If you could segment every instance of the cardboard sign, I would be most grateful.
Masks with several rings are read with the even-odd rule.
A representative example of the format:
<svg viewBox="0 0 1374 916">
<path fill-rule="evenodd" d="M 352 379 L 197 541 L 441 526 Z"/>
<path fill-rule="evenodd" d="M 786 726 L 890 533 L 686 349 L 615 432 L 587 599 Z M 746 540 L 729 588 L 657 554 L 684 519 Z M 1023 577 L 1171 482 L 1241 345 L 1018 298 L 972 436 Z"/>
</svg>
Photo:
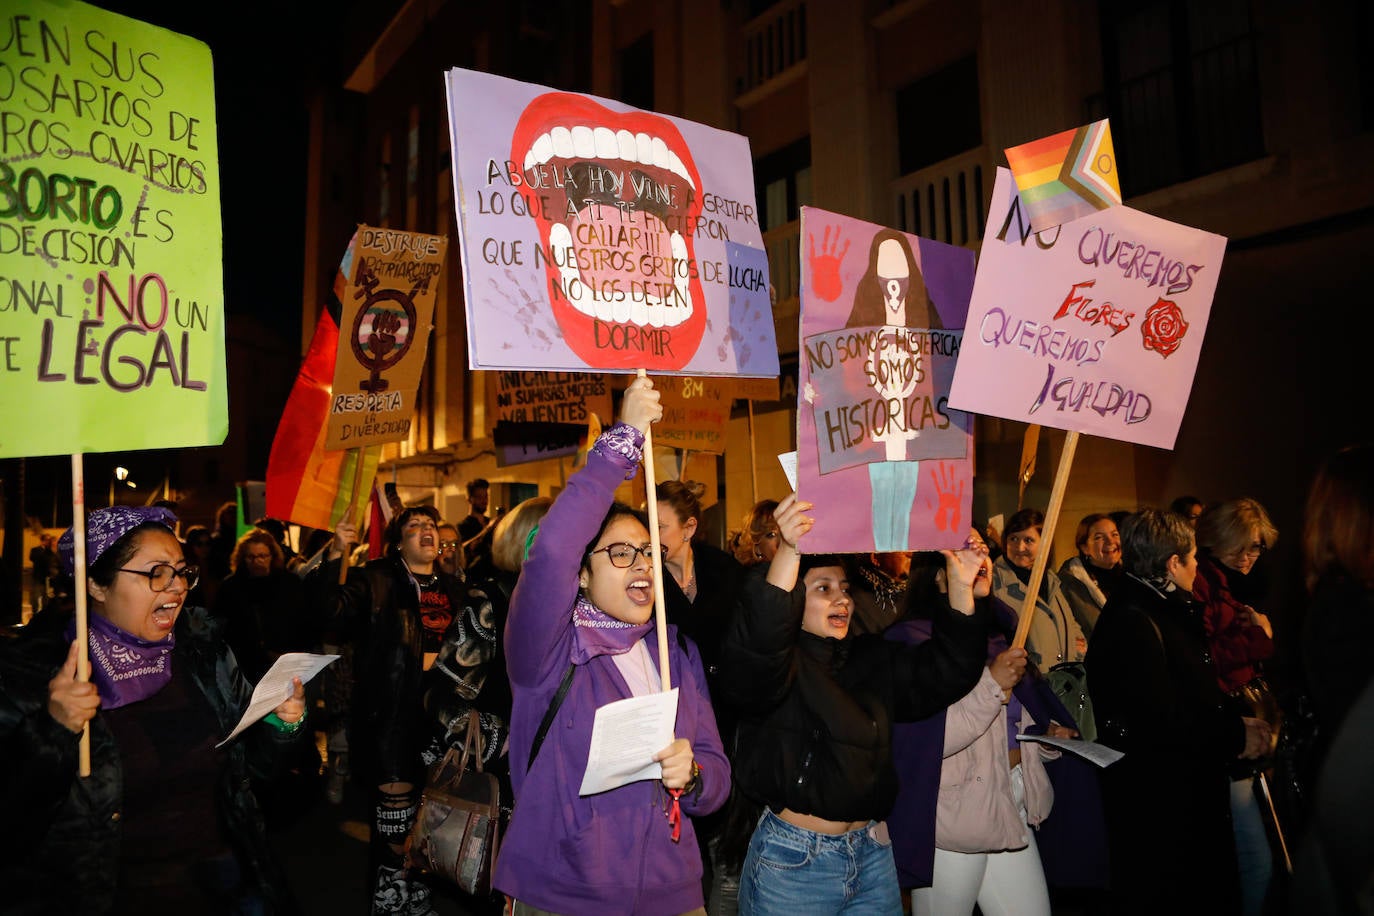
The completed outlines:
<svg viewBox="0 0 1374 916">
<path fill-rule="evenodd" d="M 576 455 L 581 445 L 585 442 L 587 433 L 586 425 L 498 421 L 492 432 L 498 467 L 505 467 L 547 459 Z"/>
<path fill-rule="evenodd" d="M 1043 233 L 1032 233 L 1007 170 L 998 170 L 964 342 L 949 401 L 959 409 L 1163 448 L 1173 448 L 1190 391 L 1226 245 L 1224 237 L 1175 224 L 1124 206 L 1110 208 Z"/>
<path fill-rule="evenodd" d="M 0 339 L 0 457 L 214 445 L 224 441 L 228 428 L 225 357 L 220 196 L 212 60 L 208 47 L 195 39 L 77 2 L 28 1 L 8 6 L 0 40 L 0 310 L 4 319 Z"/>
<path fill-rule="evenodd" d="M 652 377 L 653 383 L 660 392 L 663 418 L 653 425 L 653 445 L 718 454 L 724 454 L 726 433 L 733 400 L 733 383 L 727 380 L 704 378 Z"/>
<path fill-rule="evenodd" d="M 974 278 L 973 252 L 916 237 L 815 208 L 802 209 L 801 397 L 798 409 L 798 495 L 813 504 L 817 524 L 801 545 L 807 553 L 889 551 L 957 546 L 967 537 L 972 497 L 972 418 L 947 404 Z"/>
<path fill-rule="evenodd" d="M 769 296 L 768 264 L 757 217 L 749 148 L 746 138 L 684 120 L 632 109 L 613 101 L 551 89 L 456 68 L 446 74 L 471 367 L 475 369 L 638 370 L 717 376 L 777 376 L 778 367 Z"/>
<path fill-rule="evenodd" d="M 445 237 L 381 228 L 359 226 L 347 291 L 343 298 L 325 449 L 336 450 L 400 440 L 408 437 L 415 408 L 415 396 L 427 351 L 434 305 L 447 242 Z"/>
<path fill-rule="evenodd" d="M 589 414 L 595 413 L 609 426 L 614 420 L 609 381 L 606 375 L 600 373 L 503 371 L 488 373 L 486 377 L 487 418 L 489 423 L 548 424 L 573 424 L 585 428 Z"/>
</svg>

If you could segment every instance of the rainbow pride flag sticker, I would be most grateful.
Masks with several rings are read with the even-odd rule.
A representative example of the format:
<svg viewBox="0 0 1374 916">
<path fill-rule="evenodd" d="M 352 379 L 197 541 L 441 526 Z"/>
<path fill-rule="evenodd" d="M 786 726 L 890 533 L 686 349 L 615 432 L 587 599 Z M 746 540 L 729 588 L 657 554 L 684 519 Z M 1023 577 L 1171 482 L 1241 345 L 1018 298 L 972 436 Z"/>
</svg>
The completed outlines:
<svg viewBox="0 0 1374 916">
<path fill-rule="evenodd" d="M 1078 128 L 1069 130 L 1005 150 L 1009 166 L 1031 226 L 1036 231 L 1043 231 L 1122 202 L 1109 123 L 1104 119 Z"/>
</svg>

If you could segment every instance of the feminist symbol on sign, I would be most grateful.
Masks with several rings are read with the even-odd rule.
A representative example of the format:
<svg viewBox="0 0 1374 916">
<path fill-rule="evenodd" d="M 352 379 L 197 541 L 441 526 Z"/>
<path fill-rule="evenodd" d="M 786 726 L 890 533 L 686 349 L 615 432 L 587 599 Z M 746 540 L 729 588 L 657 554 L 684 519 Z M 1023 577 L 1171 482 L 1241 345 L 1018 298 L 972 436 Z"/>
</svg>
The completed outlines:
<svg viewBox="0 0 1374 916">
<path fill-rule="evenodd" d="M 412 346 L 416 321 L 416 310 L 412 301 L 418 287 L 408 294 L 396 289 L 375 289 L 379 281 L 365 262 L 360 267 L 357 282 L 360 287 L 357 295 L 368 294 L 354 321 L 351 338 L 351 347 L 357 361 L 370 372 L 369 378 L 359 383 L 360 390 L 376 393 L 387 390 L 389 382 L 381 377 L 381 373 L 400 362 Z"/>
</svg>

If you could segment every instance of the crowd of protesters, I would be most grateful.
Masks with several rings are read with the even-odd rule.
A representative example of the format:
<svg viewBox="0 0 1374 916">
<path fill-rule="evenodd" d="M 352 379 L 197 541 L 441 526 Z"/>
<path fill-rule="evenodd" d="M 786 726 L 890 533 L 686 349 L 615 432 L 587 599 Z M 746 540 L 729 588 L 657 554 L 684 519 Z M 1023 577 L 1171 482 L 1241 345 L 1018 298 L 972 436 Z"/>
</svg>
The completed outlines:
<svg viewBox="0 0 1374 916">
<path fill-rule="evenodd" d="M 674 740 L 656 753 L 657 776 L 585 796 L 579 791 L 598 708 L 662 690 L 650 532 L 643 511 L 613 501 L 616 488 L 636 475 L 646 432 L 662 412 L 651 382 L 638 380 L 561 495 L 490 510 L 490 483 L 469 482 L 469 515 L 449 523 L 431 506 L 400 507 L 387 525 L 382 556 L 354 563 L 360 531 L 345 521 L 295 554 L 280 523 L 267 518 L 241 533 L 228 503 L 215 525 L 184 530 L 168 508 L 111 507 L 89 513 L 85 538 L 91 680 L 76 677 L 73 532 L 35 552 L 34 618 L 0 645 L 0 785 L 15 825 L 4 837 L 5 911 L 292 913 L 301 907 L 266 843 L 275 819 L 298 793 L 367 799 L 370 913 L 434 913 L 432 878 L 408 870 L 404 850 L 429 768 L 475 728 L 484 765 L 501 779 L 504 835 L 490 897 L 467 899 L 472 913 L 788 913 L 1049 914 L 1058 898 L 1085 912 L 1278 913 L 1298 894 L 1324 912 L 1353 911 L 1370 872 L 1369 791 L 1353 729 L 1374 716 L 1368 647 L 1374 619 L 1374 448 L 1353 446 L 1329 458 L 1311 486 L 1300 543 L 1309 598 L 1304 616 L 1275 607 L 1267 556 L 1280 534 L 1257 500 L 1177 498 L 1168 509 L 1102 507 L 1077 523 L 1073 555 L 1054 568 L 1040 510 L 1019 507 L 999 530 L 976 524 L 956 550 L 827 556 L 806 551 L 808 531 L 838 524 L 792 494 L 754 505 L 724 546 L 705 542 L 701 485 L 671 480 L 655 489 L 672 688 L 678 689 Z M 341 655 L 320 679 L 221 748 L 257 682 L 281 655 L 301 650 Z M 1074 753 L 1089 740 L 1125 755 L 1101 770 Z M 88 733 L 90 778 L 79 777 L 81 733 Z M 1037 594 L 1027 597 L 1037 559 L 1044 568 Z M 1024 648 L 1013 637 L 1028 612 Z"/>
</svg>

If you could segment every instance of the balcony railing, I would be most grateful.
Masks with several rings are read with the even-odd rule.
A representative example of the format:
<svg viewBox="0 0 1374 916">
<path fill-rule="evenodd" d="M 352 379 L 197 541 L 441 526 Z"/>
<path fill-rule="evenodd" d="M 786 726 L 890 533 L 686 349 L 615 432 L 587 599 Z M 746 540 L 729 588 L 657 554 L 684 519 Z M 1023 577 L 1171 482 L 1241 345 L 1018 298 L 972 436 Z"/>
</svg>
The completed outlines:
<svg viewBox="0 0 1374 916">
<path fill-rule="evenodd" d="M 994 172 L 987 150 L 981 147 L 902 177 L 892 183 L 896 227 L 902 231 L 955 245 L 972 246 L 981 242 Z"/>
<path fill-rule="evenodd" d="M 744 25 L 742 32 L 744 44 L 743 72 L 739 78 L 738 93 L 742 95 L 759 86 L 806 59 L 806 8 L 803 0 L 788 0 L 770 8 Z"/>
</svg>

